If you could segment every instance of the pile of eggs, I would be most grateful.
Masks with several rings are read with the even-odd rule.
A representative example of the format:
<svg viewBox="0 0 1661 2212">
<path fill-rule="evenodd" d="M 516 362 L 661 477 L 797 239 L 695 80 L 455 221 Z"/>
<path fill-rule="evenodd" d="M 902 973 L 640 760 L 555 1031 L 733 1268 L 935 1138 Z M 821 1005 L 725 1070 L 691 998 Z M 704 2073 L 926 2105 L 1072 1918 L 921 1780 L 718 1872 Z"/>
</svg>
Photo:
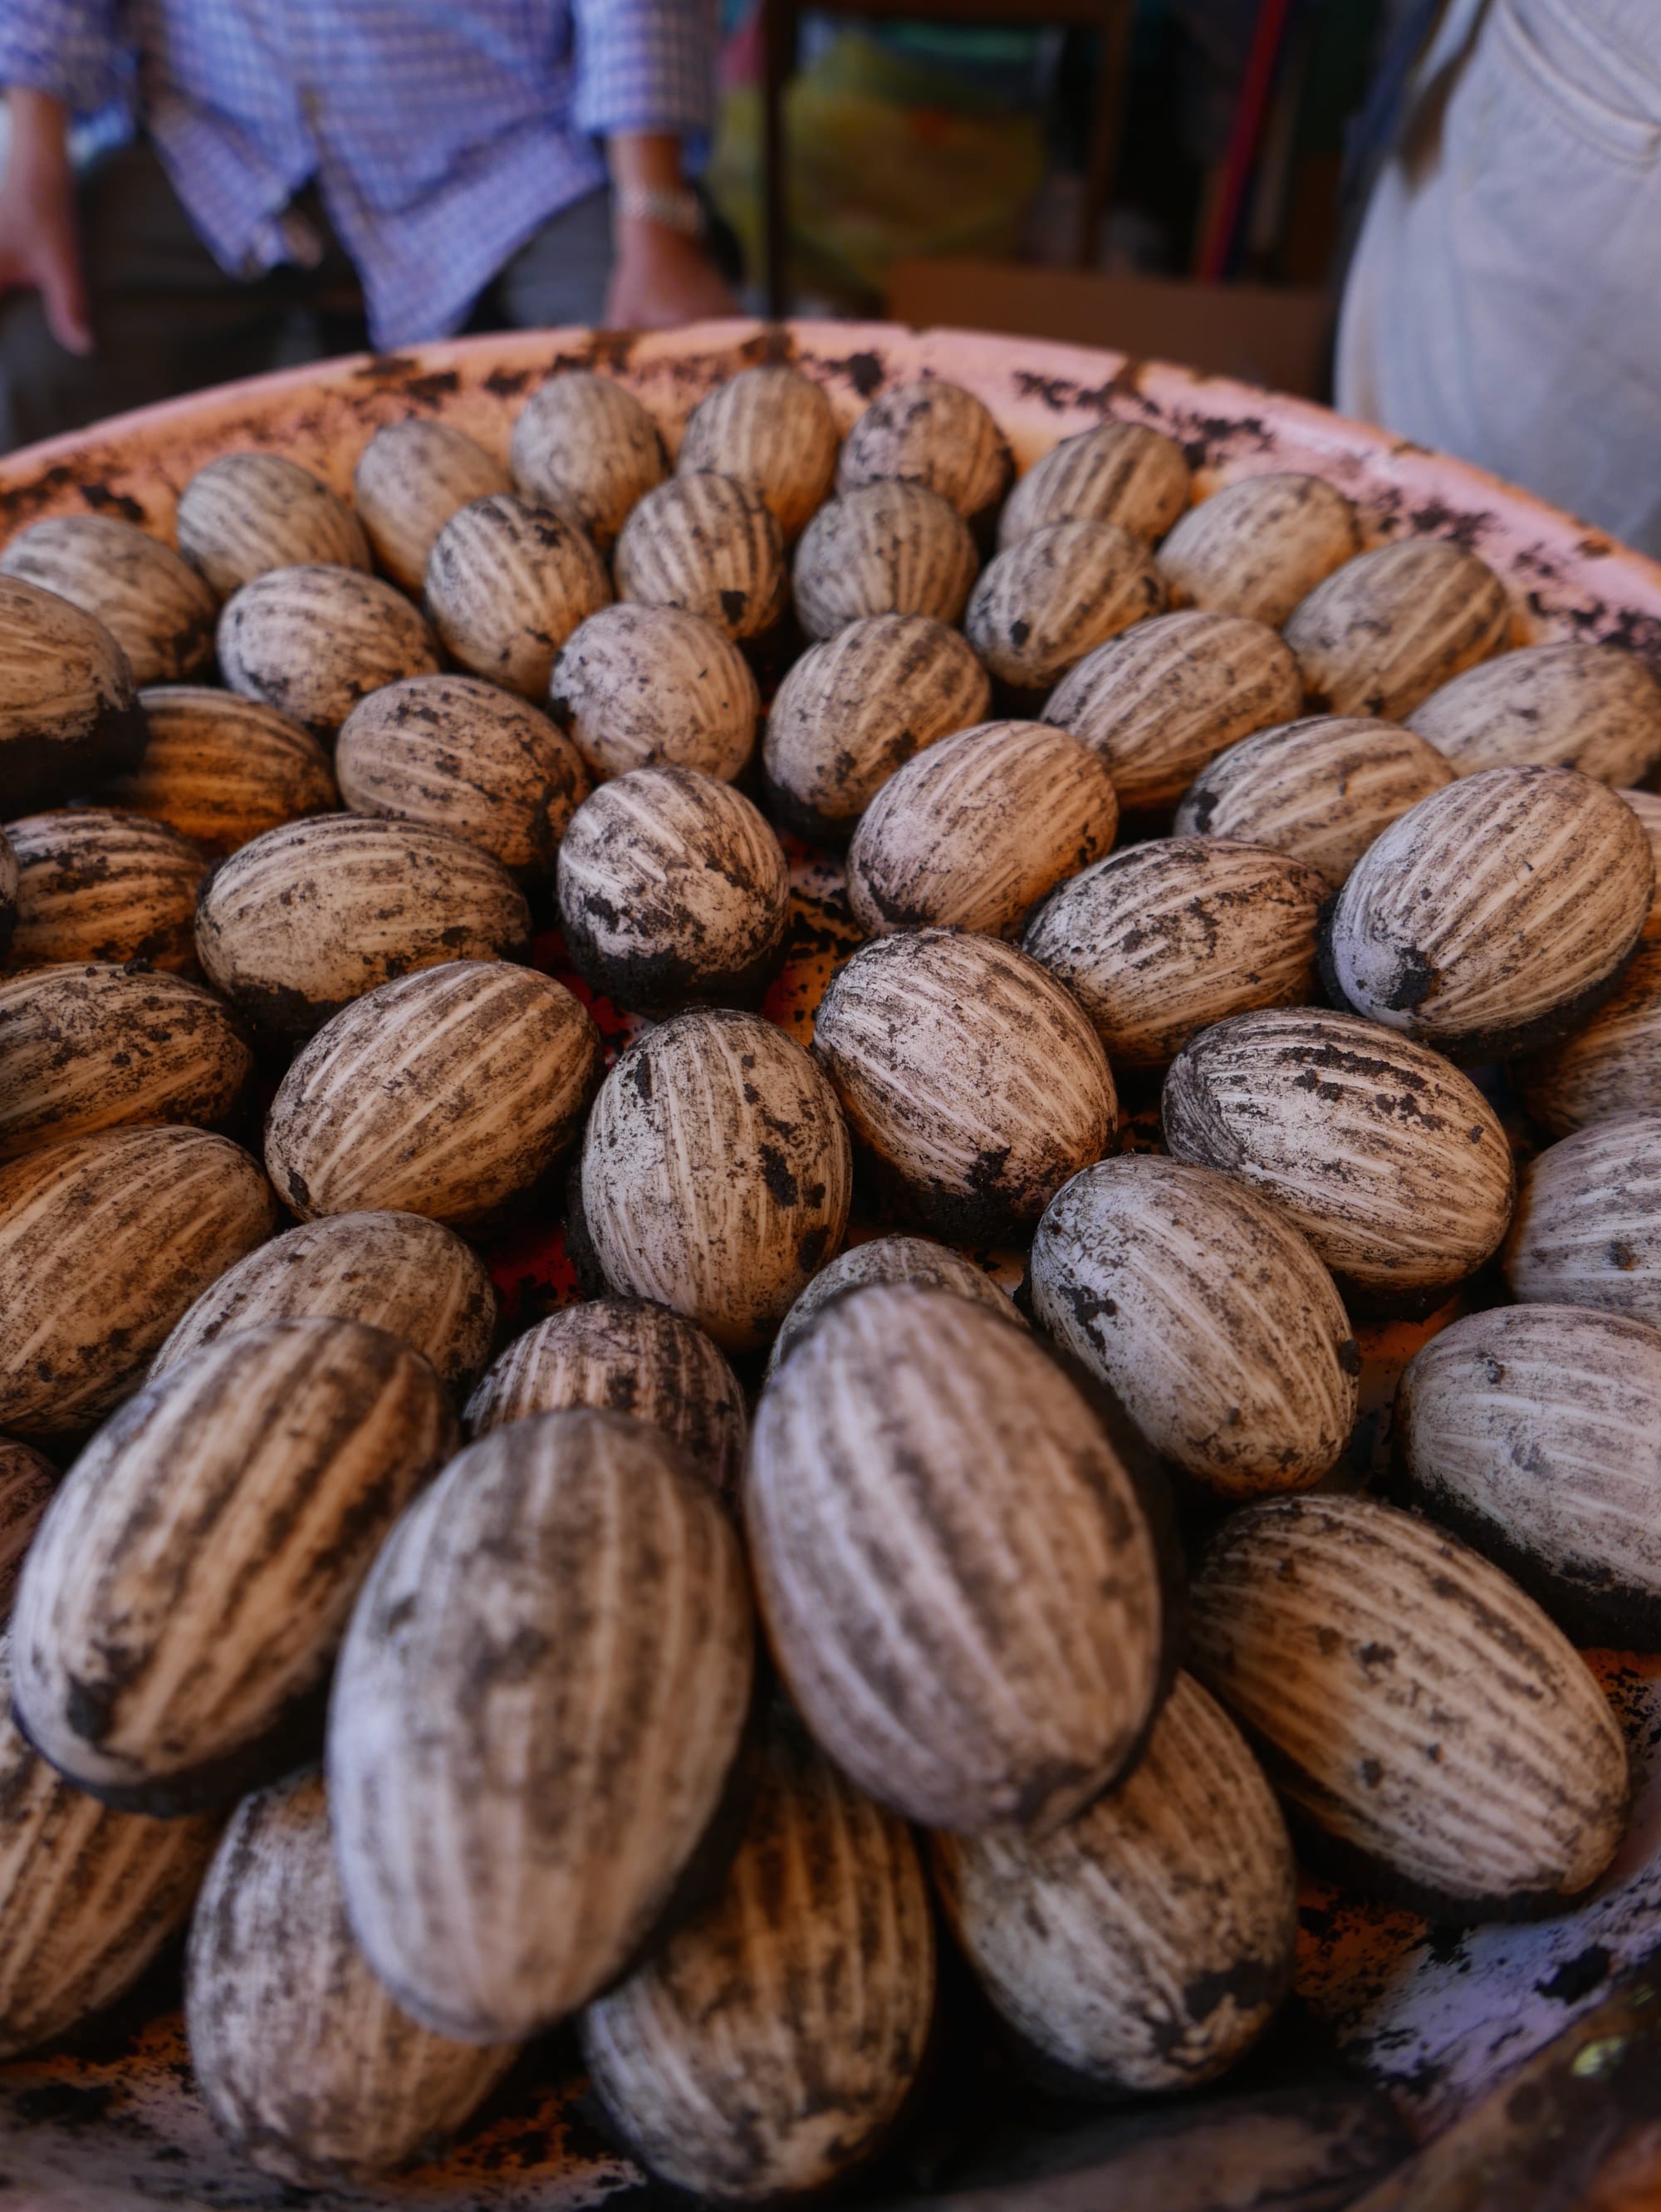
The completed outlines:
<svg viewBox="0 0 1661 2212">
<path fill-rule="evenodd" d="M 1084 2094 L 1164 2093 L 1216 2076 L 1261 2039 L 1293 1981 L 1298 1859 L 1454 1923 L 1561 1905 L 1609 1867 L 1627 1818 L 1627 1746 L 1579 1644 L 1661 1645 L 1661 684 L 1638 657 L 1595 643 L 1527 644 L 1500 580 L 1449 541 L 1364 542 L 1349 501 L 1314 477 L 1268 473 L 1197 500 L 1183 449 L 1146 425 L 1105 420 L 1023 473 L 982 403 L 941 379 L 882 392 L 843 436 L 818 385 L 779 365 L 743 369 L 697 405 L 677 447 L 621 383 L 557 374 L 522 409 L 505 459 L 424 416 L 375 432 L 345 501 L 280 453 L 227 453 L 185 486 L 175 545 L 102 514 L 37 521 L 0 555 L 0 1469 L 1 2051 L 30 2050 L 112 2001 L 181 1929 L 191 2057 L 215 2121 L 257 2166 L 304 2183 L 408 2163 L 461 2129 L 532 2038 L 570 2020 L 619 2139 L 660 2179 L 733 2203 L 823 2187 L 894 2139 L 931 2048 L 941 1936 L 959 1947 L 1018 2062 Z M 846 941 L 805 1046 L 762 1011 L 800 936 L 786 836 L 846 858 Z M 558 1219 L 586 1296 L 510 1336 L 487 1261 L 505 1231 Z M 1382 1496 L 1349 1462 L 1371 1319 L 1437 1316 L 1401 1380 Z M 634 1018 L 609 1065 L 592 1006 Z M 1018 1297 L 980 1261 L 1015 1253 Z"/>
</svg>

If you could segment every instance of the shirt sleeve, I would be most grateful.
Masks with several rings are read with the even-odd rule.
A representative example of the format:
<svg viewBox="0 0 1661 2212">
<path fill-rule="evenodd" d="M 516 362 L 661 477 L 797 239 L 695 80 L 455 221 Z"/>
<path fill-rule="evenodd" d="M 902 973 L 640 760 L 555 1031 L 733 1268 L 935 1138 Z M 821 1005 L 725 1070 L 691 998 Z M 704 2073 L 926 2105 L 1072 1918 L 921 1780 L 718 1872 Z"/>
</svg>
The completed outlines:
<svg viewBox="0 0 1661 2212">
<path fill-rule="evenodd" d="M 688 136 L 708 131 L 712 122 L 717 35 L 716 0 L 575 0 L 576 86 L 573 119 L 579 131 L 597 137 L 623 131 L 652 131 Z"/>
<path fill-rule="evenodd" d="M 122 94 L 127 72 L 116 25 L 118 0 L 0 0 L 0 86 L 41 91 L 60 99 L 76 113 L 98 113 Z"/>
</svg>

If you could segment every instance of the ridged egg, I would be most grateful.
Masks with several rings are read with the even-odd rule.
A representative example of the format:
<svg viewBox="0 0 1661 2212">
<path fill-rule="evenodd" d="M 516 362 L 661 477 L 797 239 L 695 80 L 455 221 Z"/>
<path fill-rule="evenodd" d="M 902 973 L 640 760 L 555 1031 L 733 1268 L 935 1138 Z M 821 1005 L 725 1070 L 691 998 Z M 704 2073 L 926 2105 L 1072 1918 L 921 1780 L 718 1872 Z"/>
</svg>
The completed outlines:
<svg viewBox="0 0 1661 2212">
<path fill-rule="evenodd" d="M 1446 540 L 1413 537 L 1356 556 L 1316 586 L 1286 619 L 1283 635 L 1300 665 L 1310 708 L 1335 714 L 1371 713 L 1401 720 L 1443 684 L 1504 647 L 1512 616 L 1505 585 L 1477 556 Z"/>
<path fill-rule="evenodd" d="M 951 1291 L 981 1304 L 1020 1328 L 1027 1323 L 1008 1292 L 972 1258 L 950 1247 L 917 1235 L 894 1233 L 874 1237 L 846 1249 L 811 1279 L 785 1316 L 769 1353 L 767 1370 L 769 1374 L 790 1352 L 831 1299 L 871 1283 L 909 1282 Z"/>
<path fill-rule="evenodd" d="M 134 771 L 112 781 L 106 789 L 113 807 L 166 823 L 214 855 L 223 856 L 282 823 L 334 810 L 341 800 L 327 755 L 315 737 L 273 708 L 227 690 L 201 685 L 156 685 L 139 696 L 149 734 L 143 757 Z"/>
<path fill-rule="evenodd" d="M 773 515 L 786 545 L 791 544 L 831 491 L 835 477 L 840 442 L 835 418 L 822 387 L 799 371 L 780 363 L 749 368 L 727 379 L 699 403 L 687 422 L 676 459 L 677 473 L 715 472 L 730 477 L 761 496 Z"/>
<path fill-rule="evenodd" d="M 883 392 L 870 401 L 844 441 L 837 471 L 837 489 L 842 495 L 876 482 L 898 480 L 921 485 L 948 501 L 973 531 L 989 531 L 1013 476 L 1014 464 L 1008 441 L 985 404 L 965 389 L 945 380 L 929 378 Z"/>
<path fill-rule="evenodd" d="M 1661 682 L 1637 653 L 1611 646 L 1569 641 L 1506 653 L 1470 669 L 1429 696 L 1411 713 L 1410 726 L 1435 744 L 1461 773 L 1530 763 L 1570 767 L 1611 785 L 1638 784 L 1651 779 L 1661 763 Z"/>
<path fill-rule="evenodd" d="M 125 653 L 136 685 L 188 678 L 212 657 L 217 603 L 201 575 L 169 545 L 129 522 L 100 514 L 69 514 L 47 517 L 21 532 L 0 554 L 0 574 L 22 578 L 55 592 L 101 622 Z"/>
<path fill-rule="evenodd" d="M 1537 1155 L 1521 1173 L 1514 1217 L 1503 1256 L 1506 1281 L 1513 1297 L 1526 1303 L 1564 1304 L 1630 1315 L 1661 1328 L 1661 1109 L 1621 1112 L 1565 1137 Z"/>
<path fill-rule="evenodd" d="M 704 618 L 736 641 L 761 640 L 778 627 L 789 605 L 789 578 L 779 527 L 760 494 L 732 478 L 707 471 L 676 477 L 644 497 L 629 516 L 617 540 L 615 560 L 618 598 L 650 605 L 678 607 Z"/>
<path fill-rule="evenodd" d="M 502 493 L 469 502 L 445 525 L 434 542 L 426 571 L 423 606 L 443 647 L 464 670 L 530 700 L 544 697 L 558 650 L 581 622 L 612 599 L 610 580 L 593 543 L 577 522 L 552 507 Z"/>
<path fill-rule="evenodd" d="M 267 571 L 312 562 L 369 570 L 370 549 L 362 527 L 349 506 L 310 472 L 279 453 L 248 451 L 222 455 L 196 472 L 180 495 L 175 520 L 179 550 L 221 600 Z"/>
<path fill-rule="evenodd" d="M 1164 587 L 1143 543 L 1117 524 L 1080 520 L 1043 525 L 1023 534 L 990 562 L 972 591 L 963 621 L 969 641 L 995 679 L 1010 694 L 1034 697 L 1048 692 L 1089 653 L 1133 625 L 1160 612 L 1166 605 Z"/>
<path fill-rule="evenodd" d="M 1278 628 L 1318 585 L 1361 551 L 1361 536 L 1355 506 L 1334 486 L 1315 476 L 1278 471 L 1240 480 L 1211 494 L 1179 518 L 1160 548 L 1158 560 L 1174 605 L 1246 617 Z"/>
<path fill-rule="evenodd" d="M 741 775 L 755 752 L 762 713 L 756 679 L 740 648 L 717 626 L 681 608 L 621 603 L 600 610 L 574 631 L 554 665 L 548 711 L 574 743 L 596 784 L 641 767 L 680 766 L 730 781 Z"/>
<path fill-rule="evenodd" d="M 198 894 L 210 865 L 203 849 L 165 823 L 105 808 L 84 807 L 57 811 L 11 821 L 7 834 L 17 865 L 16 919 L 9 947 L 12 963 L 142 961 L 161 970 L 191 970 L 197 962 L 193 923 Z"/>
<path fill-rule="evenodd" d="M 420 611 L 391 584 L 349 567 L 312 564 L 275 568 L 239 588 L 221 613 L 217 637 L 221 668 L 231 690 L 277 709 L 321 738 L 331 740 L 355 704 L 378 687 L 405 678 L 437 672 L 441 664 L 439 641 Z"/>
<path fill-rule="evenodd" d="M 522 494 L 573 515 L 603 553 L 609 550 L 632 507 L 669 474 L 663 440 L 652 418 L 635 396 L 613 380 L 589 371 L 574 369 L 551 376 L 527 401 L 513 426 L 510 457 L 512 475 Z"/>
<path fill-rule="evenodd" d="M 812 639 L 827 639 L 848 623 L 888 613 L 924 615 L 953 625 L 962 616 L 979 565 L 973 540 L 961 516 L 948 500 L 920 483 L 888 479 L 860 485 L 826 503 L 809 522 L 797 548 L 792 573 L 796 611 L 803 628 Z"/>
<path fill-rule="evenodd" d="M 60 802 L 110 775 L 133 769 L 142 756 L 146 734 L 126 654 L 103 623 L 54 592 L 14 577 L 0 576 L 0 786 L 8 817 Z"/>
<path fill-rule="evenodd" d="M 1063 441 L 1034 463 L 1011 490 L 999 518 L 998 544 L 1006 549 L 1030 531 L 1063 520 L 1088 520 L 1116 524 L 1146 542 L 1161 538 L 1183 514 L 1191 495 L 1191 475 L 1186 458 L 1177 441 L 1142 423 L 1108 422 Z"/>
<path fill-rule="evenodd" d="M 368 441 L 354 469 L 354 493 L 357 513 L 381 570 L 412 597 L 421 593 L 433 542 L 457 512 L 471 502 L 512 491 L 513 482 L 506 465 L 454 425 L 426 416 L 412 416 L 383 424 Z"/>
</svg>

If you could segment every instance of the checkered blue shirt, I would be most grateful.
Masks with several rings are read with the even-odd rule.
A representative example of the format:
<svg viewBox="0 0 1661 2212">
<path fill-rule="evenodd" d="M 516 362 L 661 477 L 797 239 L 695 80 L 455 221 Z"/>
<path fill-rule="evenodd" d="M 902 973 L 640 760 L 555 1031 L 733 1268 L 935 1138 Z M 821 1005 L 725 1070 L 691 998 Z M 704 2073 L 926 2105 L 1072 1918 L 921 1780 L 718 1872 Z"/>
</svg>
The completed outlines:
<svg viewBox="0 0 1661 2212">
<path fill-rule="evenodd" d="M 549 216 L 604 185 L 600 138 L 623 131 L 700 133 L 709 127 L 713 70 L 715 0 L 0 0 L 0 83 L 50 91 L 81 114 L 135 106 L 199 234 L 227 270 L 252 276 L 291 257 L 280 218 L 299 189 L 314 179 L 335 230 L 361 274 L 375 343 L 392 348 L 455 330 L 497 270 Z"/>
</svg>

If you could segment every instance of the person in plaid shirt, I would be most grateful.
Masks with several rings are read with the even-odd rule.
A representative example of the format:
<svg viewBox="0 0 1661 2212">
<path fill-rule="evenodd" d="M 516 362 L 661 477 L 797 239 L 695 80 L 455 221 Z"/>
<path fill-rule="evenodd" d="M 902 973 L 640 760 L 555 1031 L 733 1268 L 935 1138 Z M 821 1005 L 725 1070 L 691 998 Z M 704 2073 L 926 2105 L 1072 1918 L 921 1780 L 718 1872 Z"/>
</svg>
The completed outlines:
<svg viewBox="0 0 1661 2212">
<path fill-rule="evenodd" d="M 188 389 L 343 348 L 363 314 L 374 345 L 390 349 L 477 325 L 652 326 L 730 311 L 731 299 L 704 248 L 700 203 L 683 180 L 682 146 L 709 128 L 712 94 L 715 0 L 0 0 L 0 82 L 9 93 L 12 144 L 0 194 L 0 450 Z M 106 118 L 124 143 L 75 175 L 66 143 L 71 116 Z"/>
</svg>

